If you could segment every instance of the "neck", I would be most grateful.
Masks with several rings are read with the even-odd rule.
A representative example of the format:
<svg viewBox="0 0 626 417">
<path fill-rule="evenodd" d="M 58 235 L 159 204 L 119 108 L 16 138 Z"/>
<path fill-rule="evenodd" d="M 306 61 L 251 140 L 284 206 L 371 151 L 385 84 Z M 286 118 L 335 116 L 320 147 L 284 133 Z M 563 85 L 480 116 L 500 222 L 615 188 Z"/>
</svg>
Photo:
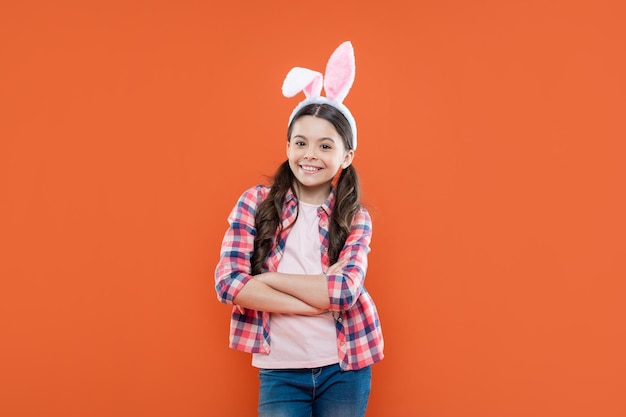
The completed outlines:
<svg viewBox="0 0 626 417">
<path fill-rule="evenodd" d="M 327 199 L 330 193 L 331 189 L 331 183 L 324 184 L 314 187 L 306 187 L 302 186 L 298 181 L 294 181 L 293 188 L 296 195 L 299 201 L 310 204 L 317 205 L 322 205 Z"/>
</svg>

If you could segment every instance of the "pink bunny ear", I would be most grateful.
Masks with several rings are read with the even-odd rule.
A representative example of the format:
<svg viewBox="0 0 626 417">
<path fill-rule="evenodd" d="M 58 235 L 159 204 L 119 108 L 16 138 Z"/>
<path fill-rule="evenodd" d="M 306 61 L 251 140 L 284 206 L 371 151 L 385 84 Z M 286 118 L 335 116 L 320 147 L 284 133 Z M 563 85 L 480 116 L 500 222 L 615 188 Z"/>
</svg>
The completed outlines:
<svg viewBox="0 0 626 417">
<path fill-rule="evenodd" d="M 292 97 L 302 91 L 307 98 L 312 98 L 319 97 L 322 89 L 322 81 L 323 77 L 321 73 L 309 69 L 298 67 L 294 67 L 288 73 L 283 83 L 282 90 L 284 97 Z"/>
<path fill-rule="evenodd" d="M 306 99 L 300 102 L 291 113 L 289 120 L 289 125 L 301 109 L 310 104 L 324 104 L 332 106 L 344 115 L 350 125 L 352 132 L 352 145 L 351 149 L 356 150 L 357 146 L 357 128 L 355 120 L 348 108 L 342 103 L 352 86 L 355 78 L 355 64 L 354 51 L 350 41 L 345 41 L 332 54 L 326 66 L 326 72 L 324 76 L 320 73 L 306 68 L 295 67 L 290 70 L 283 83 L 282 92 L 285 97 L 292 97 L 302 91 L 306 95 Z M 326 93 L 326 97 L 321 97 L 322 83 Z"/>
<path fill-rule="evenodd" d="M 332 54 L 327 64 L 324 79 L 324 88 L 327 98 L 340 103 L 344 100 L 353 84 L 355 77 L 355 64 L 354 51 L 350 41 L 346 41 L 339 46 Z"/>
</svg>

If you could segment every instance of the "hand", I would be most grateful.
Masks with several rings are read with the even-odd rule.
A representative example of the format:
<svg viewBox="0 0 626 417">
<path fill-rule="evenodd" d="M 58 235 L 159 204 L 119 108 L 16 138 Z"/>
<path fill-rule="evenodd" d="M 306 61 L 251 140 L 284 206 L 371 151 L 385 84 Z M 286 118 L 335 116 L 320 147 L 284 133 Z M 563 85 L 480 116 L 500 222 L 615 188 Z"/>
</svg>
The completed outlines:
<svg viewBox="0 0 626 417">
<path fill-rule="evenodd" d="M 347 260 L 339 260 L 334 264 L 330 266 L 326 272 L 326 275 L 337 275 L 341 274 L 341 273 L 347 264 Z"/>
<path fill-rule="evenodd" d="M 303 314 L 303 315 L 312 316 L 320 315 L 325 313 L 329 311 L 328 309 L 321 309 L 311 306 L 311 310 Z"/>
<path fill-rule="evenodd" d="M 268 284 L 267 279 L 273 272 L 266 272 L 254 276 L 253 278 L 265 284 Z"/>
</svg>

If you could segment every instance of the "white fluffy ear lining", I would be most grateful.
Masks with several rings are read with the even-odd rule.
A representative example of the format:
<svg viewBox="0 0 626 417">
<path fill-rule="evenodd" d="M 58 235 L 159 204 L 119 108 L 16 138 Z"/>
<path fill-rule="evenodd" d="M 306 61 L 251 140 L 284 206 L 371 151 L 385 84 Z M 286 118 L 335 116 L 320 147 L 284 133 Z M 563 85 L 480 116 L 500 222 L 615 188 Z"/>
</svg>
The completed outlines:
<svg viewBox="0 0 626 417">
<path fill-rule="evenodd" d="M 353 84 L 355 77 L 355 62 L 354 51 L 351 42 L 347 41 L 339 46 L 333 53 L 329 59 L 324 77 L 324 89 L 328 98 L 340 103 L 344 100 Z"/>
<path fill-rule="evenodd" d="M 307 98 L 319 97 L 322 89 L 322 81 L 323 77 L 321 73 L 306 68 L 294 67 L 288 73 L 283 83 L 282 92 L 285 97 L 292 97 L 302 91 Z"/>
</svg>

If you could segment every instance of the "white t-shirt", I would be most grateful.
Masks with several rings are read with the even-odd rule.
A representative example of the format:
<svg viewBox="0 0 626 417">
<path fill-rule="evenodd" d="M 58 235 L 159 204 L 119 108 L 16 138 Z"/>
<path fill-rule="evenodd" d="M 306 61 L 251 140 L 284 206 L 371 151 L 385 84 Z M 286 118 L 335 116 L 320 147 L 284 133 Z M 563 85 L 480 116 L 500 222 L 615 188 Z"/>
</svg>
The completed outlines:
<svg viewBox="0 0 626 417">
<path fill-rule="evenodd" d="M 315 316 L 308 316 L 272 313 L 270 317 L 270 354 L 253 353 L 252 365 L 259 368 L 272 369 L 305 368 L 313 368 L 338 363 L 337 340 L 334 318 L 330 312 Z M 319 235 L 319 218 L 317 212 L 318 206 L 306 203 L 299 202 L 298 217 L 287 238 L 284 253 L 277 268 L 278 272 L 297 274 L 323 274 L 321 259 L 321 245 Z"/>
</svg>

